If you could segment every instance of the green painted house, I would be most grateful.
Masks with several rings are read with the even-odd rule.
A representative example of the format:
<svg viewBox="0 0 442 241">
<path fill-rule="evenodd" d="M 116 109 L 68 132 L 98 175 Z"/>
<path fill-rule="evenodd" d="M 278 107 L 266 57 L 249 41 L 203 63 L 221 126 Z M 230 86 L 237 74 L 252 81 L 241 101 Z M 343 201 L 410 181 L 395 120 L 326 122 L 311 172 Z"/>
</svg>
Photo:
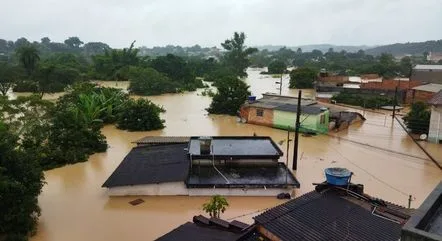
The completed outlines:
<svg viewBox="0 0 442 241">
<path fill-rule="evenodd" d="M 280 129 L 287 129 L 294 130 L 297 112 L 298 111 L 297 104 L 297 98 L 295 97 L 264 94 L 263 98 L 246 103 L 241 107 L 240 116 L 243 121 L 248 123 L 267 126 Z M 329 109 L 319 105 L 315 101 L 307 99 L 301 99 L 301 116 L 300 120 L 301 124 L 301 131 L 306 132 L 323 133 L 327 133 L 329 129 Z"/>
</svg>

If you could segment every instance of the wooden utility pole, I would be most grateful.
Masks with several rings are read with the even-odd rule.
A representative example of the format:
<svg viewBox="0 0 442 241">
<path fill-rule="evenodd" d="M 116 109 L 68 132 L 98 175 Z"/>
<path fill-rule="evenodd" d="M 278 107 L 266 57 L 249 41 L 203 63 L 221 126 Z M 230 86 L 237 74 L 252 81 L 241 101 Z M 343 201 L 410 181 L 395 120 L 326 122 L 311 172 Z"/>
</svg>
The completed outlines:
<svg viewBox="0 0 442 241">
<path fill-rule="evenodd" d="M 282 94 L 282 81 L 283 73 L 281 73 L 280 80 L 279 82 L 276 82 L 274 83 L 279 84 L 279 93 L 280 97 Z"/>
<path fill-rule="evenodd" d="M 294 147 L 294 151 L 292 168 L 293 170 L 297 170 L 298 149 L 299 135 L 300 124 L 301 108 L 301 96 L 302 92 L 303 91 L 299 90 L 298 95 L 297 112 L 295 126 L 295 130 Z"/>
<path fill-rule="evenodd" d="M 393 104 L 393 108 L 392 119 L 396 118 L 395 117 L 396 107 L 397 101 L 397 97 L 398 87 L 396 86 L 395 90 L 395 94 Z"/>
</svg>

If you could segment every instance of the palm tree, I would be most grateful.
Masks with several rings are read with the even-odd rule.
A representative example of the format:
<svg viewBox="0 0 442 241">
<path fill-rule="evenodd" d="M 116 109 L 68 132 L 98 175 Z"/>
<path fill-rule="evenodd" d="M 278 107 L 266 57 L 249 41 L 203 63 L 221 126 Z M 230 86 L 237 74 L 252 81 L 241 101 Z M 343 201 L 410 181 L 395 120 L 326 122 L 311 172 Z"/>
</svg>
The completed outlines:
<svg viewBox="0 0 442 241">
<path fill-rule="evenodd" d="M 33 73 L 36 68 L 37 64 L 40 59 L 39 52 L 37 48 L 33 45 L 26 45 L 16 49 L 16 54 L 18 55 L 20 63 L 21 63 L 26 70 L 29 77 L 32 73 Z"/>
</svg>

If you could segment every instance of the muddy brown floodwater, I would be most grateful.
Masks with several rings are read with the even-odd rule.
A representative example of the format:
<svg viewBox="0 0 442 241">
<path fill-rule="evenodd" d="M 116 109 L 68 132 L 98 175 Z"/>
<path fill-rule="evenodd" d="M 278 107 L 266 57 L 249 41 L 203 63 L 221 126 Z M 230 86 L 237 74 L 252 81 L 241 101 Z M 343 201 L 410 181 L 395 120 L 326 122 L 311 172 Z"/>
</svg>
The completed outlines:
<svg viewBox="0 0 442 241">
<path fill-rule="evenodd" d="M 158 131 L 144 132 L 133 132 L 121 131 L 110 125 L 103 128 L 102 132 L 107 138 L 109 148 L 106 153 L 94 154 L 86 162 L 55 169 L 45 172 L 46 184 L 39 198 L 39 203 L 42 210 L 37 233 L 31 240 L 38 241 L 76 241 L 80 240 L 99 241 L 114 241 L 127 240 L 140 241 L 153 240 L 181 224 L 190 220 L 194 215 L 203 214 L 201 206 L 209 198 L 180 196 L 170 197 L 140 197 L 146 201 L 138 206 L 131 206 L 128 202 L 138 197 L 107 197 L 106 190 L 100 187 L 134 145 L 130 142 L 147 135 L 250 135 L 254 134 L 270 136 L 278 143 L 282 143 L 281 148 L 285 153 L 287 132 L 266 127 L 237 123 L 236 118 L 227 116 L 208 116 L 205 110 L 212 99 L 199 95 L 199 91 L 190 93 L 161 95 L 147 98 L 163 106 L 168 111 L 162 116 L 166 121 L 166 128 Z M 364 184 L 367 193 L 406 206 L 409 194 L 414 196 L 412 207 L 418 207 L 429 193 L 442 178 L 442 173 L 409 138 L 399 125 L 383 114 L 366 112 L 367 121 L 340 133 L 330 133 L 336 137 L 324 135 L 300 138 L 300 160 L 295 174 L 301 184 L 301 188 L 296 191 L 296 197 L 313 189 L 312 183 L 324 180 L 323 170 L 327 167 L 339 166 L 348 168 L 355 173 L 352 182 Z M 227 219 L 237 217 L 241 221 L 252 223 L 257 211 L 282 203 L 274 197 L 227 197 L 230 205 L 222 217 Z M 276 92 L 275 79 L 259 75 L 259 70 L 249 70 L 248 83 L 251 87 L 252 93 L 258 96 L 265 91 Z M 122 88 L 127 87 L 127 82 L 98 82 L 104 85 Z M 298 91 L 286 89 L 288 80 L 286 76 L 282 93 L 295 96 Z M 442 159 L 441 146 L 431 146 L 435 153 Z M 304 90 L 304 96 L 313 98 L 314 92 Z M 289 153 L 289 166 L 291 166 L 292 153 Z M 285 155 L 280 161 L 286 161 Z"/>
</svg>

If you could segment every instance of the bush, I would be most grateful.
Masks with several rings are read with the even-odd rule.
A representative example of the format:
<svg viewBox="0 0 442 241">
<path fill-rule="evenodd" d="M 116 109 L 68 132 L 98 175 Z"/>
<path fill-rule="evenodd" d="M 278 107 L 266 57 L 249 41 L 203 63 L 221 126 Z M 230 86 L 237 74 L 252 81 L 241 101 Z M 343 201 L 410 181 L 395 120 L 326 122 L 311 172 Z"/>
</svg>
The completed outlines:
<svg viewBox="0 0 442 241">
<path fill-rule="evenodd" d="M 365 95 L 361 94 L 353 94 L 342 92 L 332 97 L 332 100 L 336 101 L 336 102 L 350 105 L 359 106 L 366 108 L 370 108 L 373 109 L 378 108 L 382 106 L 389 105 L 393 105 L 394 101 L 393 99 L 388 97 L 382 96 Z"/>
<path fill-rule="evenodd" d="M 130 131 L 147 131 L 160 129 L 164 128 L 164 120 L 160 119 L 160 113 L 164 112 L 164 109 L 145 99 L 139 99 L 137 100 L 129 100 L 122 109 L 118 116 L 117 125 L 118 129 L 126 129 Z"/>
</svg>

